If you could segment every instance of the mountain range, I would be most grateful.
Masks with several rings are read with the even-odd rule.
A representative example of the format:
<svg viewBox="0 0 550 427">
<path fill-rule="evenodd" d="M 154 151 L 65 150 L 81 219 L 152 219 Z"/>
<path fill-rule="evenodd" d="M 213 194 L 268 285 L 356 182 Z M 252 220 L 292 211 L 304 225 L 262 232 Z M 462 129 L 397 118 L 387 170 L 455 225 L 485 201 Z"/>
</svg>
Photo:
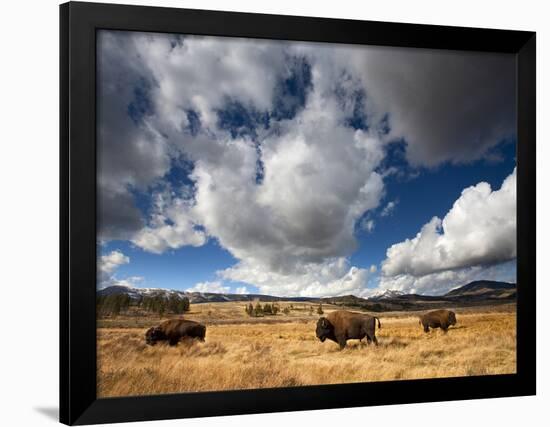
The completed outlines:
<svg viewBox="0 0 550 427">
<path fill-rule="evenodd" d="M 372 311 L 388 311 L 421 310 L 446 306 L 472 306 L 490 304 L 498 304 L 515 302 L 516 296 L 516 284 L 511 283 L 482 280 L 471 282 L 465 285 L 455 288 L 443 295 L 434 296 L 430 295 L 408 294 L 395 290 L 385 290 L 364 298 L 351 295 L 324 298 L 314 297 L 281 297 L 257 294 L 229 294 L 194 292 L 155 288 L 140 288 L 117 285 L 97 290 L 99 296 L 126 294 L 133 299 L 139 299 L 145 297 L 161 296 L 167 298 L 171 296 L 176 296 L 182 298 L 187 297 L 191 303 L 196 304 L 212 302 L 243 302 L 259 300 L 265 302 L 285 301 L 326 303 L 349 307 L 355 307 Z"/>
<path fill-rule="evenodd" d="M 166 298 L 173 296 L 182 298 L 187 297 L 191 303 L 229 302 L 250 301 L 260 300 L 264 302 L 289 301 L 316 301 L 320 298 L 298 297 L 279 297 L 267 295 L 255 294 L 228 294 L 216 293 L 194 292 L 155 288 L 141 288 L 118 285 L 114 285 L 98 290 L 97 295 L 102 296 L 126 294 L 132 299 L 139 299 L 143 297 L 149 297 L 162 296 Z"/>
</svg>

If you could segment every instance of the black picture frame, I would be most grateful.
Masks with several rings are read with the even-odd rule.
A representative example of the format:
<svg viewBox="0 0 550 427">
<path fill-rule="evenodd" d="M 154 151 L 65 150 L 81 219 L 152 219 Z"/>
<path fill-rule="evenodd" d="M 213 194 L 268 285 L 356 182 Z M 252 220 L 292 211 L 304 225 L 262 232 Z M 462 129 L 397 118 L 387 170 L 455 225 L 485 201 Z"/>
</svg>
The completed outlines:
<svg viewBox="0 0 550 427">
<path fill-rule="evenodd" d="M 536 36 L 534 32 L 470 28 L 226 12 L 104 4 L 70 2 L 60 5 L 60 334 L 60 422 L 70 425 L 304 410 L 530 395 L 536 394 L 535 361 L 536 290 L 535 283 L 535 206 L 535 111 L 536 99 L 535 76 Z M 324 42 L 512 53 L 517 57 L 517 231 L 517 374 L 333 385 L 235 391 L 172 394 L 155 396 L 96 399 L 96 144 L 96 85 L 96 33 L 97 29 L 126 30 Z"/>
</svg>

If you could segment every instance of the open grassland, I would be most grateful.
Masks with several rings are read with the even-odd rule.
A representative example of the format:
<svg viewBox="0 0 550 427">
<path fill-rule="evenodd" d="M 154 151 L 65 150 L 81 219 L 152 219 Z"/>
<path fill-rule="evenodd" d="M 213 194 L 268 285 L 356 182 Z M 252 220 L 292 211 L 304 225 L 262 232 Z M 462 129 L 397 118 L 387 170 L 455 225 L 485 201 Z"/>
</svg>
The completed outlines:
<svg viewBox="0 0 550 427">
<path fill-rule="evenodd" d="M 295 304 L 290 314 L 256 318 L 246 317 L 243 303 L 195 304 L 185 318 L 200 321 L 207 325 L 206 342 L 183 341 L 175 348 L 161 343 L 152 347 L 145 344 L 144 337 L 146 328 L 159 322 L 153 318 L 128 317 L 98 321 L 98 393 L 100 397 L 161 394 L 183 392 L 280 387 L 325 384 L 514 373 L 516 369 L 516 324 L 515 305 L 456 310 L 458 323 L 445 334 L 438 329 L 426 335 L 418 323 L 417 313 L 379 313 L 383 328 L 376 330 L 379 347 L 354 340 L 348 341 L 348 347 L 340 351 L 337 344 L 331 341 L 319 342 L 315 336 L 315 326 L 318 315 L 311 315 L 307 304 Z M 324 308 L 326 313 L 331 311 L 331 307 Z"/>
</svg>

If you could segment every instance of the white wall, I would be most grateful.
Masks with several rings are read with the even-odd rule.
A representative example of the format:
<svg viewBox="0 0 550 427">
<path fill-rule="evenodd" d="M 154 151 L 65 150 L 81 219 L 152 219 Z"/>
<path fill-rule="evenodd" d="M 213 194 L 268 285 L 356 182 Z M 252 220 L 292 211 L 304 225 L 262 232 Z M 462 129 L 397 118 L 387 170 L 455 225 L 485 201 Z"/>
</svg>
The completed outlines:
<svg viewBox="0 0 550 427">
<path fill-rule="evenodd" d="M 0 424 L 8 426 L 38 426 L 54 423 L 58 398 L 58 116 L 58 10 L 56 1 L 47 0 L 3 1 L 0 7 L 2 19 L 0 43 L 0 184 L 0 225 L 2 229 L 0 244 L 0 329 L 2 338 L 0 348 Z M 550 154 L 547 142 L 549 126 L 542 119 L 548 119 L 549 82 L 541 77 L 550 75 L 549 62 L 550 27 L 543 1 L 463 0 L 455 2 L 391 0 L 374 2 L 343 0 L 329 2 L 285 0 L 255 0 L 127 1 L 134 3 L 225 10 L 469 26 L 531 30 L 538 31 L 538 232 L 539 368 L 538 397 L 439 403 L 189 420 L 184 422 L 189 426 L 238 426 L 314 424 L 318 426 L 353 425 L 389 425 L 424 426 L 430 422 L 442 422 L 449 427 L 488 423 L 501 426 L 522 426 L 548 412 L 548 367 L 549 350 L 542 310 L 550 297 L 547 284 L 550 277 L 545 267 L 550 251 L 542 244 L 550 235 L 546 219 L 550 214 L 546 184 L 550 183 L 550 168 L 545 165 Z M 176 425 L 182 421 L 166 421 L 139 425 Z"/>
</svg>

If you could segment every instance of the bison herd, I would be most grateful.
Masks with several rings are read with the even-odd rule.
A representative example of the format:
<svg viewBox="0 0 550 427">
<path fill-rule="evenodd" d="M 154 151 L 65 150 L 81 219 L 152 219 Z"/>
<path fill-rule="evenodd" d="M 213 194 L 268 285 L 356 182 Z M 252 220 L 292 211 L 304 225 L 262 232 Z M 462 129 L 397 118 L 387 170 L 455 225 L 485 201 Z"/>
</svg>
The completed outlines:
<svg viewBox="0 0 550 427">
<path fill-rule="evenodd" d="M 369 345 L 372 341 L 376 345 L 378 344 L 375 334 L 376 326 L 381 327 L 379 317 L 341 310 L 337 310 L 324 317 L 319 317 L 316 327 L 316 336 L 322 342 L 328 339 L 337 343 L 342 350 L 349 339 L 358 339 L 362 341 L 365 337 Z M 167 341 L 170 346 L 175 346 L 181 339 L 188 338 L 204 341 L 206 332 L 206 326 L 195 321 L 180 319 L 170 319 L 147 330 L 145 338 L 147 345 L 154 345 L 159 341 Z M 424 332 L 429 332 L 430 328 L 441 328 L 445 333 L 450 326 L 457 324 L 455 312 L 445 309 L 441 309 L 429 312 L 419 317 L 419 323 L 423 328 Z"/>
<path fill-rule="evenodd" d="M 379 329 L 381 325 L 378 317 L 357 313 L 340 310 L 331 313 L 326 317 L 322 317 L 317 321 L 316 334 L 317 337 L 322 343 L 327 339 L 337 342 L 342 350 L 346 345 L 348 339 L 357 339 L 361 340 L 366 337 L 369 345 L 372 341 L 376 346 L 378 343 L 375 335 L 376 321 Z M 446 333 L 450 325 L 456 325 L 456 316 L 454 312 L 449 310 L 442 309 L 429 312 L 419 317 L 419 323 L 422 325 L 425 332 L 429 332 L 429 328 L 440 328 Z"/>
</svg>

